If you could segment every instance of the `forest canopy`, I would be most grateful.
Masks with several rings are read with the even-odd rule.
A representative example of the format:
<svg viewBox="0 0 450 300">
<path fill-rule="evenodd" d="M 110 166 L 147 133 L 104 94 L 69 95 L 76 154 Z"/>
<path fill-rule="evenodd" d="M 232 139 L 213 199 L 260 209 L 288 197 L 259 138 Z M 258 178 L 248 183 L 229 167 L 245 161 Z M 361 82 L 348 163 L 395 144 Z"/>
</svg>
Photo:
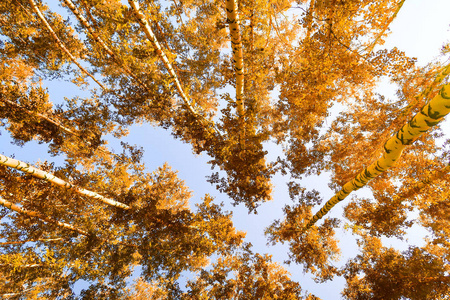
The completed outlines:
<svg viewBox="0 0 450 300">
<path fill-rule="evenodd" d="M 340 296 L 346 299 L 446 299 L 450 293 L 450 137 L 444 121 L 450 110 L 450 45 L 442 38 L 441 58 L 423 66 L 399 49 L 383 47 L 390 26 L 405 5 L 405 0 L 253 0 L 151 0 L 147 1 L 85 0 L 4 0 L 0 1 L 0 134 L 33 155 L 33 142 L 45 145 L 49 155 L 28 160 L 0 145 L 0 298 L 11 299 L 320 299 L 285 268 L 295 263 L 319 285 L 341 278 L 346 282 Z M 205 156 L 212 171 L 205 180 L 212 191 L 225 195 L 226 204 L 207 194 L 197 198 L 168 162 L 150 171 L 141 145 L 124 142 L 131 128 L 140 123 L 160 128 L 180 144 L 188 145 L 193 154 Z M 283 219 L 274 218 L 265 230 L 268 245 L 286 244 L 288 260 L 282 263 L 254 248 L 244 232 L 234 226 L 229 205 L 246 207 L 248 214 L 255 214 L 270 201 L 284 201 Z M 422 242 L 402 251 L 384 243 L 387 237 L 406 241 L 412 228 L 427 232 Z M 303 184 L 303 178 L 329 173 L 329 185 L 336 195 L 325 200 L 322 192 Z M 338 229 L 350 231 L 358 247 L 353 258 L 341 251 Z M 274 177 L 281 175 L 285 178 L 290 199 L 273 199 Z M 48 86 L 61 83 L 74 89 L 60 97 Z M 378 87 L 384 82 L 395 88 L 395 94 L 383 94 Z M 337 205 L 343 206 L 343 217 L 326 216 Z M 364 187 L 371 193 L 366 198 L 352 192 Z M 120 151 L 109 146 L 112 140 L 120 141 Z"/>
</svg>

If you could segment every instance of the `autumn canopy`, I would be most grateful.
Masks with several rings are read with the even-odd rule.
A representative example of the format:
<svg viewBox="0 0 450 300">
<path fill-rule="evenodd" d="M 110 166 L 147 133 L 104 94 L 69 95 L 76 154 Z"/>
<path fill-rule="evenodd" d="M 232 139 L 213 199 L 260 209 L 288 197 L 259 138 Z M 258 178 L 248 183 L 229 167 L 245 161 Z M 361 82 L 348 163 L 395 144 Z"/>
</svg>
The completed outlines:
<svg viewBox="0 0 450 300">
<path fill-rule="evenodd" d="M 343 277 L 346 285 L 336 299 L 443 299 L 450 294 L 450 137 L 443 124 L 450 109 L 450 66 L 443 62 L 450 52 L 450 46 L 443 44 L 441 59 L 423 66 L 397 48 L 386 49 L 382 46 L 392 24 L 406 0 L 253 0 L 127 0 L 1 0 L 0 11 L 0 179 L 0 299 L 319 299 L 269 254 L 258 253 L 232 221 L 232 213 L 208 193 L 192 205 L 192 192 L 167 163 L 150 171 L 143 158 L 144 148 L 122 142 L 120 152 L 108 146 L 113 139 L 121 141 L 135 124 L 149 124 L 163 129 L 180 143 L 189 145 L 193 153 L 208 157 L 212 172 L 205 180 L 233 205 L 241 205 L 252 215 L 270 201 L 285 201 L 282 219 L 274 219 L 265 231 L 268 244 L 287 244 L 289 260 L 285 265 L 296 265 L 319 284 Z M 412 227 L 427 232 L 423 243 L 401 251 L 384 243 L 386 238 L 407 239 Z M 336 194 L 330 200 L 302 182 L 305 177 L 330 173 L 329 185 Z M 342 261 L 337 228 L 351 232 L 359 248 L 357 255 Z M 28 160 L 6 149 L 6 140 L 33 153 L 33 142 L 46 145 L 49 155 Z M 291 199 L 273 199 L 273 176 L 284 175 Z M 77 91 L 60 97 L 49 86 L 59 82 Z M 378 83 L 387 82 L 396 89 L 395 95 L 381 94 Z M 337 205 L 344 207 L 344 217 L 326 215 Z M 352 192 L 365 187 L 371 197 L 355 196 Z M 277 149 L 273 156 L 266 149 Z"/>
</svg>

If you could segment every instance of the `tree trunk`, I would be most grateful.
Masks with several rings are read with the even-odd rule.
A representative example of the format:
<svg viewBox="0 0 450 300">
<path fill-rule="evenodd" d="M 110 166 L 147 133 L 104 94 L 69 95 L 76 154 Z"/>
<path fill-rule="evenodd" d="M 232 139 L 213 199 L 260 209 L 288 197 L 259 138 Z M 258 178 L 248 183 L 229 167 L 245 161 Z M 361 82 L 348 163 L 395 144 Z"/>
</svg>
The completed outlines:
<svg viewBox="0 0 450 300">
<path fill-rule="evenodd" d="M 313 217 L 308 223 L 304 230 L 308 229 L 316 222 L 320 219 L 333 207 L 339 202 L 343 200 L 352 192 L 366 185 L 369 181 L 385 171 L 393 165 L 397 160 L 406 146 L 410 145 L 425 132 L 433 126 L 439 123 L 450 111 L 450 85 L 444 85 L 438 94 L 426 105 L 406 124 L 392 137 L 385 143 L 384 148 L 385 152 L 382 157 L 366 168 L 351 181 L 347 182 L 340 191 L 327 202 Z"/>
<path fill-rule="evenodd" d="M 237 9 L 237 5 L 236 0 L 226 0 L 227 22 L 229 26 L 232 51 L 232 59 L 234 64 L 234 68 L 236 79 L 236 98 L 237 110 L 239 117 L 243 117 L 244 113 L 244 102 L 243 98 L 244 88 L 244 68 L 242 44 L 241 36 L 240 32 L 239 19 Z"/>
</svg>

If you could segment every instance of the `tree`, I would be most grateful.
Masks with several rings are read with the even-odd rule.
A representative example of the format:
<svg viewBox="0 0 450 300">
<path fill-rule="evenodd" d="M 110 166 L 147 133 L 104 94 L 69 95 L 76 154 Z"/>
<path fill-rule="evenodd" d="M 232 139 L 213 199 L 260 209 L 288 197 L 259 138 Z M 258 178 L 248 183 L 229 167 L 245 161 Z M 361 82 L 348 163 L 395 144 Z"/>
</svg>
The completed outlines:
<svg viewBox="0 0 450 300">
<path fill-rule="evenodd" d="M 217 262 L 207 269 L 203 269 L 197 277 L 187 283 L 188 290 L 178 295 L 178 299 L 312 299 L 318 299 L 310 294 L 303 295 L 300 285 L 289 278 L 289 274 L 282 267 L 277 264 L 272 262 L 270 256 L 254 253 L 249 249 L 249 245 L 243 246 L 243 251 L 232 255 L 218 257 Z M 158 286 L 157 282 L 147 283 L 141 279 L 138 279 L 131 294 L 131 299 L 170 299 L 170 295 Z"/>
<path fill-rule="evenodd" d="M 392 248 L 382 247 L 381 242 L 378 238 L 370 237 L 366 237 L 362 240 L 364 252 L 353 260 L 349 261 L 345 267 L 345 275 L 347 282 L 347 286 L 343 294 L 349 299 L 398 299 L 405 297 L 409 299 L 442 299 L 449 293 L 450 287 L 450 282 L 449 277 L 445 273 L 448 268 L 448 264 L 441 258 L 421 248 L 413 247 L 402 253 Z M 358 275 L 363 273 L 362 278 Z"/>
<path fill-rule="evenodd" d="M 382 173 L 392 166 L 397 160 L 406 146 L 410 145 L 421 135 L 432 127 L 438 124 L 450 111 L 450 85 L 445 85 L 439 92 L 439 94 L 435 97 L 426 105 L 406 124 L 392 137 L 385 142 L 384 147 L 385 152 L 382 157 L 368 166 L 351 181 L 347 182 L 339 192 L 333 198 L 329 200 L 319 212 L 315 214 L 311 220 L 305 227 L 307 231 L 314 223 L 324 215 L 335 205 L 340 201 L 344 200 L 349 193 L 362 187 L 370 180 Z"/>
<path fill-rule="evenodd" d="M 338 226 L 340 220 L 334 219 L 326 219 L 322 225 L 312 228 L 308 231 L 304 230 L 307 223 L 312 215 L 311 211 L 313 206 L 321 202 L 319 194 L 316 190 L 309 192 L 295 184 L 290 183 L 290 194 L 292 201 L 299 202 L 292 206 L 286 205 L 284 209 L 285 217 L 283 221 L 277 220 L 265 231 L 273 245 L 278 242 L 284 243 L 289 242 L 289 256 L 291 261 L 303 265 L 305 273 L 310 272 L 315 276 L 315 280 L 321 282 L 333 279 L 336 274 L 338 274 L 338 269 L 333 265 L 332 261 L 339 261 L 340 251 L 338 246 L 338 242 L 334 236 L 335 232 L 334 228 Z"/>
<path fill-rule="evenodd" d="M 270 244 L 288 243 L 289 264 L 299 264 L 320 283 L 342 275 L 348 283 L 342 295 L 349 299 L 432 299 L 448 295 L 448 260 L 450 256 L 448 208 L 448 175 L 449 142 L 447 132 L 437 125 L 450 110 L 448 102 L 450 66 L 437 62 L 422 67 L 400 50 L 381 48 L 390 26 L 407 2 L 403 0 L 219 1 L 215 0 L 147 1 L 60 0 L 59 4 L 37 0 L 7 0 L 0 2 L 0 126 L 16 145 L 26 148 L 31 140 L 47 145 L 49 154 L 62 159 L 57 165 L 44 160 L 33 163 L 0 150 L 0 277 L 0 295 L 13 299 L 63 298 L 142 299 L 150 297 L 164 299 L 314 299 L 270 255 L 255 253 L 244 240 L 245 234 L 234 227 L 231 214 L 207 194 L 191 209 L 191 192 L 167 163 L 151 172 L 143 162 L 143 149 L 122 142 L 120 152 L 109 150 L 108 141 L 125 137 L 132 125 L 145 123 L 161 127 L 192 148 L 193 153 L 208 155 L 213 172 L 207 179 L 218 191 L 227 195 L 232 205 L 244 204 L 250 213 L 257 213 L 259 206 L 272 199 L 272 177 L 279 173 L 290 176 L 288 186 L 292 204 L 284 206 L 284 218 L 276 220 L 265 230 Z M 315 214 L 323 193 L 301 186 L 303 177 L 331 172 L 330 186 L 338 193 Z M 412 226 L 419 226 L 429 233 L 423 245 L 411 245 L 406 252 L 384 246 L 381 237 L 407 238 Z M 338 229 L 341 223 L 357 237 L 361 253 L 338 266 L 340 255 Z M 335 204 L 366 184 L 374 197 L 354 197 L 344 208 L 345 223 L 334 217 L 319 221 Z M 48 87 L 49 81 L 64 80 L 78 87 L 77 94 L 57 99 Z M 377 84 L 386 78 L 398 89 L 396 97 L 378 94 Z M 274 161 L 270 161 L 266 145 L 272 142 L 285 150 Z M 338 104 L 343 109 L 330 125 L 325 121 Z M 84 280 L 87 286 L 77 295 L 74 285 Z M 185 288 L 179 284 L 184 273 L 191 275 Z M 131 289 L 128 282 L 135 274 L 139 278 Z M 443 54 L 448 55 L 448 45 L 443 47 Z"/>
<path fill-rule="evenodd" d="M 133 166 L 135 174 L 127 172 L 127 165 L 117 163 L 113 169 L 96 170 L 90 174 L 82 174 L 70 166 L 56 171 L 57 175 L 71 177 L 79 184 L 83 182 L 93 184 L 98 188 L 103 187 L 106 194 L 113 193 L 117 198 L 131 206 L 132 214 L 122 208 L 115 207 L 111 209 L 105 208 L 96 201 L 87 201 L 76 191 L 61 189 L 55 189 L 43 180 L 29 176 L 24 176 L 8 169 L 3 169 L 2 185 L 10 192 L 4 198 L 20 199 L 20 207 L 2 199 L 2 205 L 13 210 L 4 210 L 1 237 L 9 241 L 24 241 L 24 243 L 13 243 L 4 246 L 2 257 L 9 261 L 19 253 L 29 253 L 35 257 L 33 263 L 37 261 L 45 265 L 41 258 L 42 251 L 50 251 L 61 261 L 58 272 L 66 273 L 64 284 L 69 287 L 79 279 L 90 280 L 93 284 L 85 293 L 85 297 L 91 297 L 97 288 L 108 294 L 121 294 L 127 277 L 131 275 L 131 269 L 137 263 L 143 267 L 143 276 L 148 279 L 167 278 L 174 282 L 183 270 L 195 271 L 206 263 L 208 257 L 217 252 L 225 254 L 240 245 L 244 233 L 236 232 L 230 220 L 231 215 L 222 212 L 220 206 L 211 203 L 212 199 L 208 196 L 195 213 L 188 208 L 187 203 L 190 193 L 167 165 L 152 174 L 144 174 L 137 163 Z M 42 291 L 60 291 L 67 289 L 52 280 L 46 281 L 40 268 L 36 274 L 30 274 L 28 269 L 14 268 L 3 270 L 6 280 L 4 288 L 5 293 L 16 292 L 23 296 L 38 288 Z M 57 276 L 54 270 L 57 266 L 50 263 L 51 269 L 46 276 Z M 23 273 L 24 278 L 22 283 L 13 279 L 22 276 L 18 271 Z M 54 243 L 46 241 L 55 238 L 63 238 Z"/>
<path fill-rule="evenodd" d="M 300 285 L 290 279 L 286 271 L 281 267 L 271 261 L 271 257 L 267 255 L 254 254 L 248 250 L 235 256 L 220 257 L 210 271 L 203 270 L 198 277 L 187 284 L 189 290 L 181 297 L 184 299 L 288 299 L 307 299 L 302 297 Z"/>
</svg>

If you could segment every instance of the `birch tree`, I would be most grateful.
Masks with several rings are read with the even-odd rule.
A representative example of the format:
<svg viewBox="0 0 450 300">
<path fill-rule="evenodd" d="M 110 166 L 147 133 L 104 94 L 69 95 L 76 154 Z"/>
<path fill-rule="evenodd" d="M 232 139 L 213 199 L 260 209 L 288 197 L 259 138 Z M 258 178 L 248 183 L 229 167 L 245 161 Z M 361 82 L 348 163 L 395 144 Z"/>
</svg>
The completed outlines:
<svg viewBox="0 0 450 300">
<path fill-rule="evenodd" d="M 400 156 L 404 148 L 412 143 L 422 134 L 428 130 L 433 126 L 437 125 L 450 111 L 450 85 L 444 85 L 437 95 L 426 105 L 415 116 L 396 133 L 396 135 L 387 140 L 384 146 L 385 151 L 382 157 L 370 165 L 355 177 L 351 182 L 347 182 L 339 192 L 324 205 L 319 212 L 314 215 L 310 222 L 306 225 L 305 230 L 309 229 L 317 220 L 321 218 L 334 206 L 340 201 L 344 200 L 351 192 L 364 186 L 367 182 L 380 174 L 392 166 Z"/>
<path fill-rule="evenodd" d="M 124 292 L 125 282 L 131 274 L 133 266 L 139 263 L 143 268 L 143 276 L 148 280 L 166 280 L 168 285 L 176 281 L 183 269 L 194 271 L 204 266 L 209 256 L 216 252 L 226 254 L 240 245 L 244 233 L 236 231 L 230 219 L 231 215 L 222 211 L 220 206 L 212 203 L 213 199 L 207 196 L 194 213 L 186 205 L 191 193 L 167 166 L 152 174 L 144 174 L 135 164 L 135 174 L 128 171 L 126 166 L 117 166 L 112 170 L 98 170 L 90 174 L 90 179 L 74 169 L 59 170 L 60 176 L 67 171 L 76 182 L 88 182 L 95 183 L 97 189 L 108 189 L 107 196 L 112 193 L 132 207 L 132 213 L 112 210 L 94 201 L 82 201 L 76 192 L 59 190 L 45 184 L 42 180 L 29 176 L 21 176 L 19 172 L 3 168 L 1 173 L 2 199 L 22 199 L 19 203 L 12 203 L 8 200 L 2 201 L 3 205 L 10 210 L 2 211 L 2 225 L 1 238 L 11 243 L 2 247 L 0 256 L 8 261 L 9 254 L 18 253 L 26 250 L 39 256 L 39 252 L 48 249 L 61 260 L 61 265 L 48 265 L 48 273 L 55 275 L 65 269 L 66 275 L 59 284 L 71 285 L 82 278 L 88 278 L 93 283 L 83 292 L 86 298 L 105 292 L 120 295 Z M 22 292 L 23 288 L 18 289 L 18 284 L 22 282 L 31 289 L 38 289 L 41 296 L 47 293 L 62 293 L 67 288 L 53 284 L 54 280 L 38 279 L 44 276 L 42 271 L 35 273 L 29 268 L 21 268 L 19 273 L 17 268 L 3 269 L 5 276 L 8 280 L 3 288 L 6 293 Z M 63 238 L 60 242 L 49 243 L 45 240 Z M 23 280 L 14 279 L 19 274 Z"/>
</svg>

